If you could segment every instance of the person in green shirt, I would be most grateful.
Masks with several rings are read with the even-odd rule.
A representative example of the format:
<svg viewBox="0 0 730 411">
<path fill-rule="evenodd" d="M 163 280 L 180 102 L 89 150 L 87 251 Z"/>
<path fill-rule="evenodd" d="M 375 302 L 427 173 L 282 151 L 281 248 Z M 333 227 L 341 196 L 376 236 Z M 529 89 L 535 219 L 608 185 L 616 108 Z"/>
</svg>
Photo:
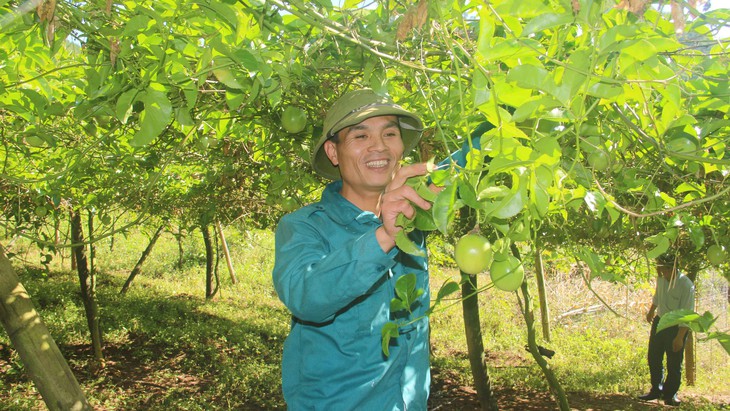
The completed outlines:
<svg viewBox="0 0 730 411">
<path fill-rule="evenodd" d="M 415 147 L 421 136 L 423 125 L 419 117 L 370 90 L 356 90 L 345 94 L 336 101 L 325 117 L 323 133 L 313 146 L 311 162 L 316 173 L 333 181 L 326 186 L 320 200 L 283 217 L 277 226 L 275 244 L 275 263 L 272 276 L 278 296 L 292 314 L 291 330 L 285 342 L 282 363 L 282 387 L 288 410 L 426 410 L 430 383 L 429 344 L 429 322 L 424 315 L 430 303 L 427 257 L 418 257 L 401 251 L 396 247 L 395 238 L 400 229 L 396 224 L 396 217 L 402 213 L 409 217 L 414 215 L 416 206 L 427 210 L 432 206 L 405 183 L 409 177 L 427 174 L 427 164 L 400 165 L 402 157 Z M 395 295 L 395 282 L 408 273 L 416 274 L 418 288 L 425 290 L 412 307 L 412 313 L 390 311 L 390 301 Z M 387 357 L 381 349 L 381 330 L 384 325 L 397 319 L 413 320 L 412 324 L 401 328 L 399 337 L 391 340 Z M 425 251 L 425 233 L 414 231 L 408 236 Z"/>
<path fill-rule="evenodd" d="M 694 310 L 694 285 L 690 279 L 676 269 L 674 254 L 662 254 L 656 261 L 656 268 L 658 275 L 655 292 L 646 319 L 651 325 L 647 358 L 650 372 L 651 390 L 646 394 L 638 397 L 645 401 L 663 398 L 666 405 L 677 406 L 681 403 L 676 396 L 681 383 L 681 371 L 685 344 L 689 330 L 686 325 L 676 325 L 657 332 L 657 326 L 661 317 L 668 312 L 680 309 Z M 664 359 L 666 355 L 666 375 L 664 371 Z"/>
</svg>

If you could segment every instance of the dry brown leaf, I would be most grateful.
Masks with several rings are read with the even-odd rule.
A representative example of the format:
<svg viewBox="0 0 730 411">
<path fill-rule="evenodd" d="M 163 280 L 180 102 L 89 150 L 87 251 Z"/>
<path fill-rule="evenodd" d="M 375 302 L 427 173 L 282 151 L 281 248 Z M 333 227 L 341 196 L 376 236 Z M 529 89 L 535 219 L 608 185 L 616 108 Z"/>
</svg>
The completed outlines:
<svg viewBox="0 0 730 411">
<path fill-rule="evenodd" d="M 650 3 L 649 0 L 622 0 L 616 7 L 620 9 L 625 9 L 637 15 L 642 16 L 648 4 Z"/>
<path fill-rule="evenodd" d="M 683 12 L 682 6 L 675 1 L 671 1 L 671 14 L 675 29 L 675 33 L 680 33 L 684 31 L 685 24 L 686 20 L 685 16 Z"/>
<path fill-rule="evenodd" d="M 428 0 L 421 0 L 418 4 L 409 8 L 398 26 L 396 32 L 396 36 L 397 40 L 402 40 L 406 39 L 409 33 L 415 28 L 419 29 L 427 22 L 428 16 Z"/>
<path fill-rule="evenodd" d="M 572 0 L 571 3 L 572 3 L 572 7 L 573 13 L 577 15 L 580 11 L 581 8 L 579 0 Z"/>
<path fill-rule="evenodd" d="M 37 12 L 40 22 L 52 21 L 55 13 L 56 4 L 56 0 L 47 0 L 40 2 L 37 7 Z"/>
<path fill-rule="evenodd" d="M 117 38 L 111 38 L 110 41 L 110 60 L 112 67 L 114 67 L 116 62 L 117 57 L 119 54 L 121 49 L 120 44 L 120 40 Z"/>
</svg>

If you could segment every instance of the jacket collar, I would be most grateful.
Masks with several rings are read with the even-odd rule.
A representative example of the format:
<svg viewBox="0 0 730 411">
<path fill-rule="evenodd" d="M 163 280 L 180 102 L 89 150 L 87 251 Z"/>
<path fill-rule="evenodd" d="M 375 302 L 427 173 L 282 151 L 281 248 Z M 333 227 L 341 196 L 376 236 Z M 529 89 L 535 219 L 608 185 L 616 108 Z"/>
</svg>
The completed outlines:
<svg viewBox="0 0 730 411">
<path fill-rule="evenodd" d="M 374 213 L 367 211 L 363 211 L 341 195 L 342 184 L 342 180 L 337 180 L 328 184 L 324 190 L 321 199 L 320 204 L 327 215 L 334 221 L 342 225 L 347 225 L 356 220 L 360 224 L 374 221 L 380 224 L 380 220 L 376 217 Z"/>
</svg>

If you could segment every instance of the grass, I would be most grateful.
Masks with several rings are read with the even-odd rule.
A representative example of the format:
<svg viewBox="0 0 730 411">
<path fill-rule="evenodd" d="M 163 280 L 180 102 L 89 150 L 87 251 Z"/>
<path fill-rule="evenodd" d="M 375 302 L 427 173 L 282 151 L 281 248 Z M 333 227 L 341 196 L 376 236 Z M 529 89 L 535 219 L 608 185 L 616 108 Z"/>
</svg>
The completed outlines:
<svg viewBox="0 0 730 411">
<path fill-rule="evenodd" d="M 273 235 L 264 231 L 238 231 L 231 228 L 225 230 L 239 283 L 233 284 L 222 258 L 219 265 L 221 289 L 215 300 L 204 300 L 203 244 L 198 232 L 184 240 L 183 269 L 177 269 L 178 245 L 170 233 L 163 234 L 126 296 L 118 293 L 149 239 L 141 232 L 115 238 L 113 250 L 109 238 L 97 245 L 98 295 L 104 339 L 105 368 L 95 374 L 90 370 L 88 332 L 75 273 L 69 269 L 69 259 L 55 258 L 48 272 L 31 262 L 39 260 L 33 248 L 14 244 L 16 270 L 94 407 L 100 410 L 276 410 L 285 408 L 280 390 L 281 348 L 289 327 L 289 315 L 275 295 L 270 280 L 273 258 Z M 600 282 L 593 286 L 622 316 L 603 310 L 558 318 L 564 312 L 598 303 L 575 274 L 549 271 L 548 296 L 553 323 L 551 341 L 538 342 L 558 352 L 549 362 L 574 405 L 581 409 L 586 401 L 599 402 L 618 397 L 625 401 L 613 409 L 650 409 L 634 405 L 632 398 L 648 388 L 648 374 L 645 359 L 648 325 L 643 320 L 652 289 L 644 283 L 625 287 Z M 521 409 L 507 397 L 543 398 L 545 409 L 555 408 L 540 370 L 523 347 L 527 338 L 516 295 L 489 288 L 480 295 L 482 329 L 490 375 L 502 409 Z M 464 404 L 474 404 L 474 396 L 468 389 L 471 381 L 459 301 L 450 300 L 432 318 L 432 334 L 434 379 L 433 408 L 454 409 L 435 403 L 449 396 L 469 397 Z M 680 393 L 689 400 L 680 409 L 709 411 L 730 403 L 730 361 L 716 342 L 697 344 L 697 381 L 694 387 L 683 386 Z M 4 333 L 0 333 L 0 410 L 34 410 L 45 408 Z M 437 288 L 445 281 L 458 278 L 458 272 L 448 265 L 448 248 L 433 250 L 439 263 L 432 266 L 432 287 Z M 727 327 L 727 297 L 711 301 L 716 307 L 697 306 L 723 315 L 718 325 Z M 697 286 L 708 293 L 716 289 L 727 292 L 727 285 L 713 277 Z M 488 276 L 478 276 L 482 286 L 488 284 Z"/>
</svg>

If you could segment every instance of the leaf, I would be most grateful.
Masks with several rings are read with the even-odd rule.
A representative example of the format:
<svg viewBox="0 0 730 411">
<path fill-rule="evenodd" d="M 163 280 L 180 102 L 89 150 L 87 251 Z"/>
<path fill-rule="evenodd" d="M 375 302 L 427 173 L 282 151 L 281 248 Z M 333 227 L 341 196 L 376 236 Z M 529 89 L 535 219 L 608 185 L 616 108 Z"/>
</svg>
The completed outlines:
<svg viewBox="0 0 730 411">
<path fill-rule="evenodd" d="M 596 277 L 600 277 L 605 279 L 609 279 L 613 277 L 610 273 L 607 272 L 605 268 L 605 263 L 601 259 L 599 255 L 595 253 L 587 247 L 582 247 L 578 250 L 577 255 L 582 261 L 586 263 L 591 271 L 591 279 Z"/>
<path fill-rule="evenodd" d="M 436 302 L 438 302 L 447 296 L 459 291 L 460 287 L 458 283 L 454 281 L 448 281 L 438 290 Z"/>
<path fill-rule="evenodd" d="M 397 298 L 392 298 L 390 304 L 390 311 L 393 313 L 407 309 L 407 307 L 401 299 Z"/>
<path fill-rule="evenodd" d="M 505 219 L 513 217 L 521 212 L 524 205 L 524 199 L 521 191 L 518 186 L 518 190 L 503 198 L 496 208 L 494 208 L 491 215 L 496 218 Z"/>
<path fill-rule="evenodd" d="M 528 64 L 517 66 L 510 70 L 507 76 L 507 81 L 516 82 L 518 86 L 529 89 L 540 90 L 545 91 L 545 85 L 551 82 L 552 80 L 549 73 L 546 69 Z"/>
<path fill-rule="evenodd" d="M 421 231 L 433 231 L 438 229 L 431 213 L 416 206 L 416 214 L 413 220 L 413 226 L 417 229 Z"/>
<path fill-rule="evenodd" d="M 261 69 L 261 64 L 259 60 L 255 54 L 251 50 L 242 48 L 237 50 L 233 53 L 232 58 L 235 62 L 241 65 L 251 73 L 258 73 Z"/>
<path fill-rule="evenodd" d="M 691 329 L 696 332 L 706 333 L 716 320 L 716 318 L 708 311 L 701 316 L 697 313 L 691 310 L 683 309 L 674 310 L 661 316 L 660 320 L 657 326 L 657 332 L 676 325 L 685 324 Z"/>
<path fill-rule="evenodd" d="M 473 186 L 465 179 L 457 179 L 459 198 L 468 206 L 472 208 L 477 209 L 482 208 L 482 204 L 478 201 L 476 192 Z"/>
<path fill-rule="evenodd" d="M 532 19 L 525 25 L 521 34 L 521 37 L 526 37 L 532 34 L 537 33 L 552 27 L 560 26 L 572 23 L 575 19 L 572 13 L 564 13 L 560 14 L 554 13 L 547 13 L 538 16 Z"/>
<path fill-rule="evenodd" d="M 612 99 L 622 94 L 623 92 L 623 87 L 621 86 L 612 85 L 598 82 L 588 87 L 586 94 L 596 97 L 607 99 Z"/>
<path fill-rule="evenodd" d="M 426 176 L 415 176 L 407 179 L 406 184 L 414 189 L 418 195 L 427 201 L 432 202 L 436 199 L 437 193 L 431 190 L 428 182 L 430 177 Z"/>
<path fill-rule="evenodd" d="M 433 218 L 437 228 L 441 233 L 446 234 L 449 226 L 454 217 L 457 187 L 454 183 L 448 186 L 439 193 L 433 204 L 431 211 Z"/>
<path fill-rule="evenodd" d="M 214 68 L 213 72 L 217 79 L 226 86 L 233 89 L 242 89 L 244 88 L 238 81 L 232 71 L 226 68 Z"/>
<path fill-rule="evenodd" d="M 382 351 L 387 358 L 389 355 L 389 350 L 390 340 L 399 336 L 399 327 L 395 322 L 390 322 L 385 324 L 381 330 L 382 343 Z"/>
<path fill-rule="evenodd" d="M 707 334 L 706 340 L 717 339 L 720 344 L 724 349 L 729 356 L 730 354 L 730 335 L 724 332 L 712 332 Z"/>
<path fill-rule="evenodd" d="M 228 24 L 232 30 L 236 30 L 238 25 L 237 14 L 235 9 L 219 1 L 210 1 L 212 2 L 198 3 L 200 5 L 204 5 L 205 13 L 214 21 L 220 21 Z"/>
<path fill-rule="evenodd" d="M 426 255 L 425 250 L 417 246 L 408 236 L 406 230 L 400 230 L 396 235 L 396 240 L 395 238 L 396 245 L 400 250 L 409 254 L 420 257 L 425 257 Z"/>
<path fill-rule="evenodd" d="M 412 273 L 408 273 L 398 278 L 395 285 L 395 290 L 396 294 L 400 299 L 406 303 L 406 307 L 410 307 L 411 302 L 411 297 L 416 288 L 417 280 L 416 275 Z"/>
<path fill-rule="evenodd" d="M 172 112 L 172 106 L 166 94 L 153 88 L 154 84 L 147 91 L 142 99 L 144 103 L 144 109 L 141 114 L 140 119 L 140 130 L 134 135 L 133 140 L 129 143 L 133 146 L 138 147 L 144 146 L 150 143 L 164 131 L 170 121 Z"/>
<path fill-rule="evenodd" d="M 647 238 L 646 241 L 656 246 L 647 252 L 647 258 L 653 259 L 658 257 L 663 254 L 669 249 L 670 245 L 670 240 L 663 233 Z"/>
<path fill-rule="evenodd" d="M 115 111 L 116 118 L 123 124 L 126 124 L 129 117 L 132 113 L 133 103 L 140 91 L 136 89 L 131 89 L 121 94 L 117 100 Z"/>
</svg>

